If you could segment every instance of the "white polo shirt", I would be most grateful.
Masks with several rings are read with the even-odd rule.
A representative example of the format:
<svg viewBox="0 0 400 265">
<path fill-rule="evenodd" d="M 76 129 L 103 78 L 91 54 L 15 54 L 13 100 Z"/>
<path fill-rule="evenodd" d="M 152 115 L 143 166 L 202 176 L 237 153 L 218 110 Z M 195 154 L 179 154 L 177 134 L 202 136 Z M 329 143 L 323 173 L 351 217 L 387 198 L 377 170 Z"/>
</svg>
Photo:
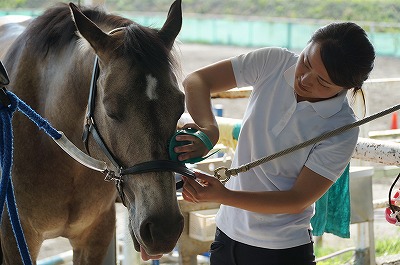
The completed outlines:
<svg viewBox="0 0 400 265">
<path fill-rule="evenodd" d="M 243 119 L 239 139 L 232 166 L 237 167 L 275 153 L 298 144 L 356 120 L 353 112 L 348 103 L 345 91 L 333 98 L 315 103 L 305 101 L 297 103 L 293 89 L 295 68 L 298 56 L 288 50 L 280 48 L 264 48 L 231 59 L 236 80 L 238 87 L 253 86 L 253 90 Z M 291 189 L 304 165 L 313 171 L 334 182 L 343 172 L 349 162 L 358 139 L 358 128 L 354 128 L 339 135 L 270 161 L 232 178 L 226 185 L 228 189 L 248 191 L 282 191 Z M 310 220 L 314 212 L 314 204 L 299 214 L 260 214 L 228 206 L 222 204 L 216 218 L 217 226 L 232 239 L 249 245 L 273 249 L 280 249 L 293 247 L 309 243 Z"/>
</svg>

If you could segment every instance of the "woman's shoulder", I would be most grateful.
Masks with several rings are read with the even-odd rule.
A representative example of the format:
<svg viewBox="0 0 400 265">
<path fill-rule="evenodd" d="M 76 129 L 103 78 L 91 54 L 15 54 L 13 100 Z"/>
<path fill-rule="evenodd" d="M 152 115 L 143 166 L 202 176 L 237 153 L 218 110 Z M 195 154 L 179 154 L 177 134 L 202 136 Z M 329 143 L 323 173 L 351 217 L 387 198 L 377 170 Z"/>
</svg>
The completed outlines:
<svg viewBox="0 0 400 265">
<path fill-rule="evenodd" d="M 278 59 L 288 58 L 297 57 L 297 55 L 293 52 L 288 50 L 288 49 L 280 47 L 262 47 L 264 48 L 259 48 L 249 53 L 256 55 L 256 56 L 267 57 L 271 59 L 275 58 L 274 57 Z"/>
<path fill-rule="evenodd" d="M 235 75 L 237 84 L 239 87 L 246 86 L 253 86 L 254 88 L 272 79 L 276 80 L 277 77 L 282 76 L 283 72 L 285 71 L 297 61 L 296 54 L 284 48 L 276 47 L 266 47 L 257 49 L 245 54 L 235 57 L 231 60 Z"/>
<path fill-rule="evenodd" d="M 285 68 L 284 70 L 293 65 L 297 61 L 298 55 L 292 52 L 285 48 L 279 47 L 262 47 L 254 50 L 246 54 L 243 54 L 232 59 L 233 64 L 245 65 L 248 67 L 250 64 L 254 67 L 262 70 L 263 69 L 269 73 L 272 69 Z"/>
</svg>

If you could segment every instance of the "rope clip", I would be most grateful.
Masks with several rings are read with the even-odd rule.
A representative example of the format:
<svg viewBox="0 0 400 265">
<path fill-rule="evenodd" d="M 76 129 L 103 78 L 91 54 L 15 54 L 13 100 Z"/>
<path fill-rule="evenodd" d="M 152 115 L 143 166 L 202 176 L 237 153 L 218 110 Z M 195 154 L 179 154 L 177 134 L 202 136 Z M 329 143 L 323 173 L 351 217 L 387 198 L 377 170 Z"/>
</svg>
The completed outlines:
<svg viewBox="0 0 400 265">
<path fill-rule="evenodd" d="M 228 168 L 224 167 L 219 167 L 214 170 L 214 177 L 215 177 L 223 184 L 225 184 L 230 179 L 231 175 L 228 171 Z"/>
</svg>

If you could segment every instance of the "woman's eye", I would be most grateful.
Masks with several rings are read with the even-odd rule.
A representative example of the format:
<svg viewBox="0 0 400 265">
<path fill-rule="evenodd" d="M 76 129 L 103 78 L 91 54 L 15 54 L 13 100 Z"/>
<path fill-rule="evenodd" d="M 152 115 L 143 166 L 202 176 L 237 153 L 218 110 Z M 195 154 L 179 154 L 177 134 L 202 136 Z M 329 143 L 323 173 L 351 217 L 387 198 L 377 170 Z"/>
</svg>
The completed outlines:
<svg viewBox="0 0 400 265">
<path fill-rule="evenodd" d="M 326 88 L 330 88 L 328 86 L 324 84 L 321 80 L 318 80 L 319 84 L 324 87 Z"/>
</svg>

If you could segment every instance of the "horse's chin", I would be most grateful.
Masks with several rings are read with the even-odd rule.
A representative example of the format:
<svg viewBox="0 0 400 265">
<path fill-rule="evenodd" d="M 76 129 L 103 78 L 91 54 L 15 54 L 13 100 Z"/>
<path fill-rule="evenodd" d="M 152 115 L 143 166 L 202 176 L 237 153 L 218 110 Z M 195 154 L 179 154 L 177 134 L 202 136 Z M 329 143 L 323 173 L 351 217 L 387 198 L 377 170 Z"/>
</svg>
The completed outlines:
<svg viewBox="0 0 400 265">
<path fill-rule="evenodd" d="M 133 220 L 131 216 L 136 216 L 133 214 L 134 210 L 133 208 L 129 214 L 128 223 L 128 228 L 130 232 L 133 241 L 134 247 L 137 252 L 140 252 L 143 260 L 156 259 L 161 258 L 163 254 L 170 253 L 174 248 L 182 232 L 183 228 L 183 217 L 184 216 L 180 215 L 176 218 L 177 220 L 172 219 L 172 225 L 168 225 L 162 226 L 168 221 L 163 221 L 160 229 L 147 230 L 145 229 L 152 226 L 150 225 L 139 225 Z M 145 221 L 144 224 L 148 224 Z"/>
<path fill-rule="evenodd" d="M 142 254 L 143 250 L 147 256 L 155 256 L 164 254 L 165 253 L 160 253 L 148 254 L 147 250 L 146 250 L 145 246 L 140 243 L 131 225 L 129 225 L 129 229 L 131 236 L 131 237 L 133 241 L 134 247 L 137 252 L 141 252 Z"/>
<path fill-rule="evenodd" d="M 134 246 L 134 247 L 136 251 L 141 253 L 141 256 L 142 260 L 146 261 L 152 259 L 159 259 L 161 258 L 163 254 L 162 253 L 154 255 L 152 255 L 148 254 L 144 247 L 138 242 L 138 240 L 131 227 L 129 229 L 130 231 Z"/>
</svg>

